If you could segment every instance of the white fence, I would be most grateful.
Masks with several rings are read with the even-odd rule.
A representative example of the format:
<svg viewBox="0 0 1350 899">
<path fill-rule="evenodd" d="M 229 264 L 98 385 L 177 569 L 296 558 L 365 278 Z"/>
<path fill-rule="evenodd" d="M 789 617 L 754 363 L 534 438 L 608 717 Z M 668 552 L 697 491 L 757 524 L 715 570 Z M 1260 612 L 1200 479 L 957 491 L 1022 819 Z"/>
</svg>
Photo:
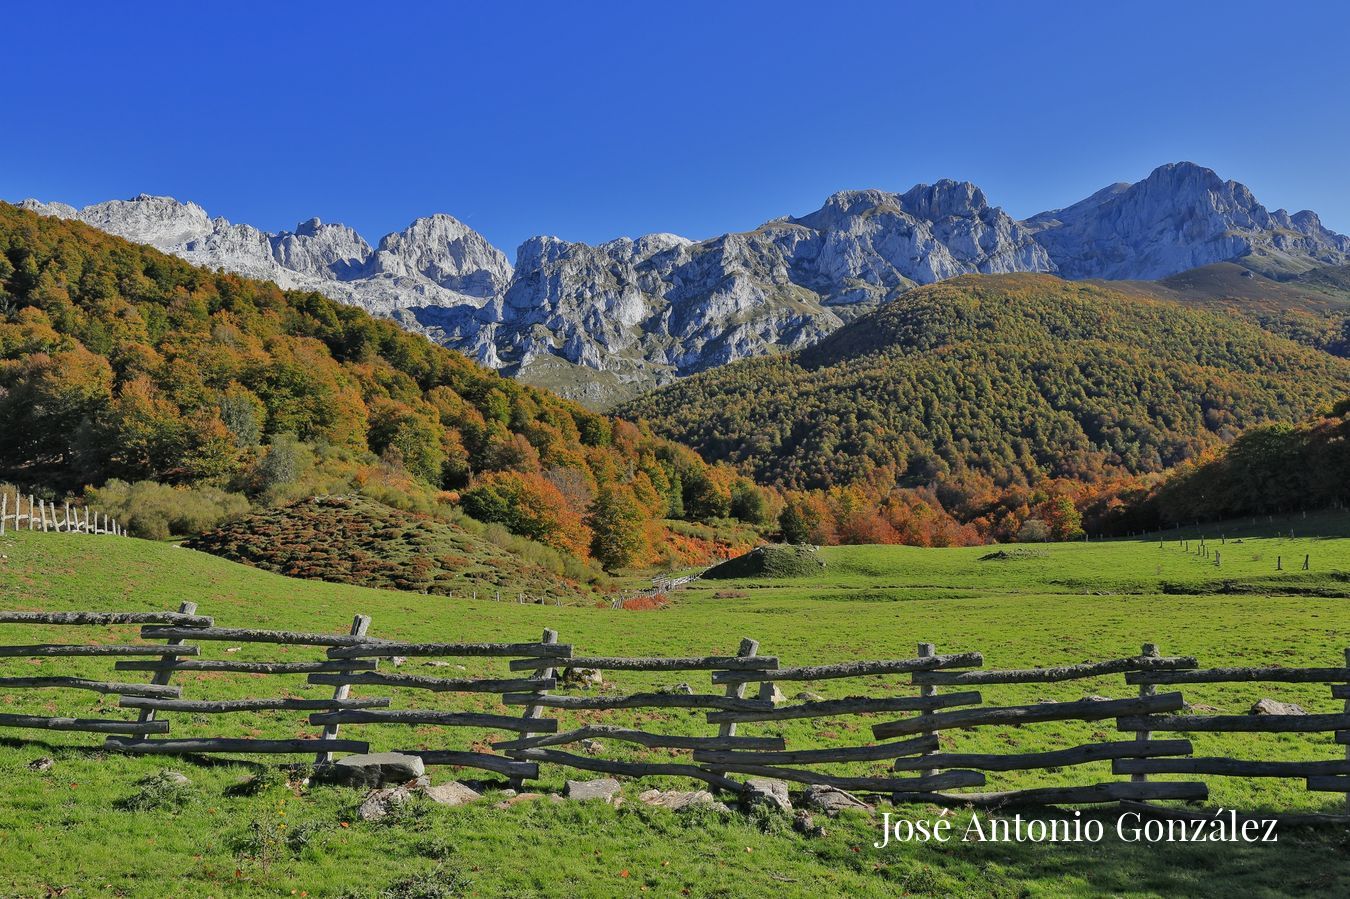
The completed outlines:
<svg viewBox="0 0 1350 899">
<path fill-rule="evenodd" d="M 124 536 L 126 531 L 115 518 L 86 506 L 72 506 L 67 502 L 60 505 L 18 493 L 2 492 L 0 496 L 0 536 L 5 535 L 10 525 L 16 531 L 25 528 L 31 531 L 70 532 Z"/>
</svg>

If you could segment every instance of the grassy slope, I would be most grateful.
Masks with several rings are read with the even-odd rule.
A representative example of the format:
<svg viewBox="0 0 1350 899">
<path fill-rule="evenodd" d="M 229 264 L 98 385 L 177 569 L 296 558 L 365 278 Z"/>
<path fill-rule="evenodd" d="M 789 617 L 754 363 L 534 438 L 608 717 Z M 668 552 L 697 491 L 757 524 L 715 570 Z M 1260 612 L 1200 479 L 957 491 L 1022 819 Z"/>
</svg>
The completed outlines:
<svg viewBox="0 0 1350 899">
<path fill-rule="evenodd" d="M 376 895 L 399 878 L 432 868 L 440 854 L 483 895 L 629 896 L 642 884 L 654 895 L 1000 894 L 1005 895 L 1203 895 L 1223 888 L 1241 895 L 1334 894 L 1350 885 L 1345 834 L 1287 833 L 1277 847 L 1141 847 L 1118 844 L 1036 847 L 994 844 L 875 851 L 876 824 L 861 816 L 838 820 L 824 839 L 762 833 L 743 819 L 690 821 L 631 802 L 621 808 L 526 802 L 502 812 L 485 805 L 444 810 L 393 827 L 351 823 L 356 796 L 319 788 L 298 797 L 281 788 L 251 798 L 224 795 L 250 768 L 244 763 L 200 767 L 186 760 L 117 759 L 20 741 L 0 743 L 0 894 L 41 895 L 45 886 L 78 885 L 85 895 L 162 896 L 170 883 L 183 895 Z M 357 611 L 373 614 L 375 636 L 529 640 L 550 625 L 582 653 L 730 653 L 745 634 L 790 664 L 912 654 L 915 641 L 934 641 L 941 650 L 980 649 L 991 668 L 1120 656 L 1153 639 L 1168 653 L 1199 655 L 1203 663 L 1335 664 L 1347 641 L 1347 599 L 1279 595 L 1287 586 L 1345 592 L 1334 572 L 1350 570 L 1350 539 L 1261 538 L 1230 529 L 1223 573 L 1268 595 L 1160 595 L 1163 581 L 1203 592 L 1216 576 L 1214 567 L 1169 541 L 1047 546 L 1029 559 L 980 561 L 990 548 L 937 550 L 885 547 L 827 548 L 825 573 L 811 579 L 697 584 L 666 612 L 639 613 L 465 601 L 286 579 L 183 549 L 137 541 L 25 533 L 0 539 L 0 607 L 161 609 L 190 596 L 222 624 L 340 630 Z M 1250 807 L 1332 809 L 1337 798 L 1303 791 L 1301 781 L 1230 782 L 1214 779 L 1210 803 Z M 1050 748 L 1111 733 L 1107 724 L 956 732 L 954 749 Z M 134 781 L 166 764 L 190 773 L 195 799 L 184 811 L 121 812 L 114 805 L 137 792 Z M 1328 737 L 1197 737 L 1195 749 L 1273 758 L 1339 757 Z M 1267 686 L 1186 689 L 1188 699 L 1238 713 L 1261 694 L 1294 699 L 1313 711 L 1335 710 L 1324 688 Z M 1128 693 L 1117 677 L 1062 685 L 986 687 L 986 702 L 1005 703 Z M 744 726 L 744 733 L 783 734 L 792 746 L 865 741 L 869 720 L 855 717 L 829 722 L 816 734 L 803 722 Z M 290 736 L 309 731 L 297 718 L 256 714 L 200 722 L 174 715 L 176 736 L 236 726 L 240 735 Z M 284 682 L 204 674 L 176 677 L 188 697 L 270 695 Z M 395 730 L 367 726 L 348 729 L 383 746 L 459 746 L 474 736 L 430 726 Z M 49 692 L 6 695 L 5 703 L 43 713 L 97 714 L 111 704 L 95 695 Z M 263 852 L 247 840 L 255 822 L 265 829 L 312 822 L 320 834 L 307 849 Z M 990 775 L 990 787 L 1070 783 L 1107 775 L 1101 765 L 1061 771 Z M 109 662 L 5 661 L 2 672 L 107 673 Z M 218 643 L 203 654 L 214 658 L 313 658 L 311 650 L 248 647 L 227 657 Z M 4 627 L 3 643 L 74 639 L 70 630 Z M 1345 520 L 1308 518 L 1277 524 L 1309 535 L 1343 533 Z M 395 695 L 396 702 L 487 708 L 487 699 Z M 1288 571 L 1271 581 L 1274 555 L 1300 558 L 1312 554 L 1313 574 Z M 706 735 L 710 728 L 697 713 L 681 713 L 669 729 Z M 865 689 L 856 681 L 802 685 L 832 697 Z M 29 772 L 25 764 L 42 753 L 58 758 L 50 773 Z M 500 670 L 500 663 L 464 660 L 470 674 Z M 617 675 L 625 691 L 656 682 L 646 677 Z M 874 683 L 910 693 L 904 678 L 878 678 Z M 57 735 L 57 747 L 95 743 L 76 735 Z M 286 684 L 298 695 L 322 695 L 297 679 Z M 562 772 L 545 767 L 545 785 L 560 787 Z M 437 675 L 414 658 L 401 670 Z M 855 773 L 883 773 L 881 763 L 854 766 Z M 580 723 L 581 715 L 562 715 L 563 727 Z M 701 691 L 708 682 L 685 675 Z"/>
</svg>

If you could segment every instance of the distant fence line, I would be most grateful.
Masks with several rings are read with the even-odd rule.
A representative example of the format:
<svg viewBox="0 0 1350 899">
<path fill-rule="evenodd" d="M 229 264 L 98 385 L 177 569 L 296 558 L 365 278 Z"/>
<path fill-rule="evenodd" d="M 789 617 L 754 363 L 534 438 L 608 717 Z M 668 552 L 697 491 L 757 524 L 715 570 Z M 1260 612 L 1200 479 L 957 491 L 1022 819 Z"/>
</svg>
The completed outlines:
<svg viewBox="0 0 1350 899">
<path fill-rule="evenodd" d="M 118 520 L 87 506 L 73 506 L 68 502 L 62 503 L 60 507 L 54 502 L 38 499 L 31 494 L 26 497 L 28 511 L 24 511 L 24 495 L 19 492 L 0 491 L 0 536 L 4 536 L 11 521 L 14 530 L 19 531 L 26 524 L 28 530 L 98 534 L 124 536 L 125 532 Z"/>
<path fill-rule="evenodd" d="M 306 754 L 323 763 L 339 752 L 369 752 L 369 742 L 340 731 L 367 724 L 434 725 L 505 731 L 513 736 L 484 746 L 403 750 L 426 762 L 503 773 L 516 785 L 538 778 L 540 762 L 576 770 L 634 777 L 682 775 L 734 793 L 745 789 L 738 777 L 759 776 L 917 801 L 980 806 L 1121 803 L 1162 816 L 1193 817 L 1207 814 L 1148 804 L 1160 800 L 1206 800 L 1209 788 L 1204 781 L 1150 781 L 1150 775 L 1303 779 L 1308 790 L 1350 794 L 1350 648 L 1340 666 L 1201 668 L 1194 657 L 1165 657 L 1150 643 L 1136 656 L 1040 668 L 987 670 L 979 652 L 939 653 L 933 644 L 919 644 L 916 657 L 784 668 L 747 638 L 734 656 L 668 657 L 604 657 L 579 655 L 550 628 L 536 641 L 501 643 L 404 642 L 370 637 L 370 618 L 358 615 L 346 634 L 218 627 L 189 601 L 176 612 L 0 612 L 0 625 L 141 626 L 142 644 L 35 644 L 0 646 L 0 656 L 14 658 L 98 656 L 115 658 L 114 671 L 149 673 L 149 683 L 57 676 L 0 677 L 0 691 L 63 687 L 117 695 L 119 707 L 139 712 L 136 720 L 0 714 L 0 726 L 106 734 L 105 748 L 131 754 L 243 753 Z M 1186 714 L 1181 685 L 1255 682 L 1331 685 L 1330 698 L 1344 701 L 1343 712 L 1332 714 Z M 1127 737 L 1050 750 L 969 753 L 943 751 L 939 734 L 960 729 L 1110 720 Z M 1345 758 L 1299 761 L 1195 756 L 1188 739 L 1157 739 L 1155 733 L 1334 733 Z M 171 680 L 176 672 L 303 675 L 311 686 L 333 689 L 326 698 L 185 699 Z M 165 714 L 220 715 L 253 711 L 302 712 L 316 732 L 312 738 L 258 739 L 237 735 L 173 738 Z M 738 725 L 901 711 L 917 714 L 871 725 L 873 743 L 840 747 L 788 747 L 782 736 L 738 734 Z M 987 706 L 977 687 L 1062 682 L 1118 675 L 1138 690 L 1131 697 Z M 579 669 L 618 672 L 708 673 L 717 691 L 698 693 L 687 685 L 632 693 L 557 694 L 556 687 Z M 707 735 L 675 734 L 588 721 L 563 730 L 557 715 L 622 709 L 705 710 Z M 877 694 L 775 703 L 776 684 L 862 678 L 907 674 L 918 695 Z M 959 792 L 986 785 L 986 773 L 1069 767 L 1110 760 L 1114 780 L 998 791 Z M 352 697 L 353 687 L 386 687 L 456 694 L 495 694 L 502 708 L 522 707 L 523 714 L 393 706 L 391 697 Z M 379 661 L 487 657 L 506 660 L 506 672 L 494 677 L 440 677 L 380 670 Z M 260 661 L 200 658 L 202 645 L 220 642 L 324 648 L 324 656 L 310 660 Z M 685 754 L 662 762 L 607 758 L 568 750 L 598 738 Z M 818 765 L 889 760 L 892 774 L 880 777 L 842 776 L 816 770 Z M 1350 823 L 1348 815 L 1284 814 L 1284 821 Z"/>
</svg>

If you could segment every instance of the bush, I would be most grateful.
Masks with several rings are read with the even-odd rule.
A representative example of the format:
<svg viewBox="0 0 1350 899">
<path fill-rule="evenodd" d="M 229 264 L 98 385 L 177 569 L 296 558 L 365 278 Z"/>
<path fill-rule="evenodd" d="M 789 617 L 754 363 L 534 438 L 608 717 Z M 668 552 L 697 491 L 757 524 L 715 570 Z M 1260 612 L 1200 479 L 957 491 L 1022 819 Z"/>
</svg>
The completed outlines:
<svg viewBox="0 0 1350 899">
<path fill-rule="evenodd" d="M 133 484 L 113 478 L 100 488 L 87 490 L 86 502 L 105 511 L 112 517 L 120 520 L 131 535 L 162 541 L 172 536 L 190 536 L 210 530 L 249 511 L 249 502 L 245 496 L 211 487 L 170 486 L 151 481 L 139 481 Z"/>
<path fill-rule="evenodd" d="M 1042 520 L 1033 518 L 1025 521 L 1019 529 L 1017 537 L 1018 542 L 1047 542 L 1051 536 L 1050 527 Z"/>
</svg>

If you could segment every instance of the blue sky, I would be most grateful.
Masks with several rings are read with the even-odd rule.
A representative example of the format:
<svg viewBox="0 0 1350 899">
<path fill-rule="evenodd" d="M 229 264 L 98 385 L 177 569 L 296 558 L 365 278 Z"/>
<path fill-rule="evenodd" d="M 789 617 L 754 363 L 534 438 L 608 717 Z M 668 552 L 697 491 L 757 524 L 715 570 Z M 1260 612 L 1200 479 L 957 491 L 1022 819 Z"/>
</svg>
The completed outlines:
<svg viewBox="0 0 1350 899">
<path fill-rule="evenodd" d="M 1138 180 L 1160 163 L 1190 158 L 1249 185 L 1268 207 L 1314 208 L 1331 228 L 1350 232 L 1350 53 L 1350 5 L 1331 3 L 862 3 L 728 2 L 715 3 L 266 3 L 20 4 L 7 10 L 0 70 L 8 100 L 0 152 L 0 199 L 39 198 L 81 204 L 147 192 L 194 200 L 213 213 L 276 231 L 314 215 L 355 226 L 371 241 L 431 211 L 449 211 L 513 255 L 518 242 L 538 232 L 591 242 L 657 230 L 704 237 L 815 209 L 834 190 L 867 187 L 898 190 L 943 177 L 973 180 L 998 204 L 1019 217 L 1072 202 L 1115 180 Z"/>
</svg>

